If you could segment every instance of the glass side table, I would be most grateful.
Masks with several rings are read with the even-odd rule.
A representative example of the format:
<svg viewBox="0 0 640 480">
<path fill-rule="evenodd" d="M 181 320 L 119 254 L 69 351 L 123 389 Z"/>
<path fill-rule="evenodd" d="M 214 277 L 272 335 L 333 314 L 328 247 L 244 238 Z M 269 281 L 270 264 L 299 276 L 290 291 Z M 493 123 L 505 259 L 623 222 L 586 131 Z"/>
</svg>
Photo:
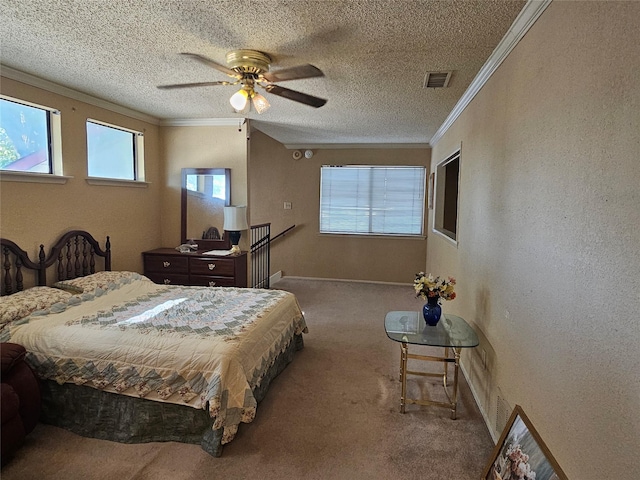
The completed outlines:
<svg viewBox="0 0 640 480">
<path fill-rule="evenodd" d="M 421 312 L 413 311 L 392 311 L 386 314 L 385 323 L 385 332 L 390 339 L 401 343 L 401 359 L 400 374 L 401 388 L 400 411 L 405 414 L 405 404 L 430 405 L 450 408 L 452 420 L 456 418 L 459 361 L 462 348 L 469 348 L 476 347 L 479 343 L 477 335 L 464 319 L 454 315 L 444 314 L 436 326 L 427 326 Z M 442 377 L 444 389 L 449 402 L 439 402 L 427 400 L 410 399 L 406 398 L 406 381 L 407 375 L 414 375 L 434 377 Z M 444 362 L 444 370 L 443 374 L 412 371 L 407 370 L 407 359 Z M 410 354 L 408 348 L 409 344 L 444 348 L 444 357 Z M 448 383 L 448 363 L 454 363 L 454 375 L 450 394 Z"/>
</svg>

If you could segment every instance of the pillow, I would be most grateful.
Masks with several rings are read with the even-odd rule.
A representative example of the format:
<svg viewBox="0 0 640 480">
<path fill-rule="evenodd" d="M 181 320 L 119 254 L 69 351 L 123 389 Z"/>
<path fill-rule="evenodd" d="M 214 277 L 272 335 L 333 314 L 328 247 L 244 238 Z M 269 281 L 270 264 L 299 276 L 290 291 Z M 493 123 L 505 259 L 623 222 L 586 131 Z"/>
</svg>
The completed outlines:
<svg viewBox="0 0 640 480">
<path fill-rule="evenodd" d="M 74 295 L 77 294 L 82 294 L 84 290 L 81 286 L 69 282 L 73 282 L 73 280 L 66 280 L 64 281 L 60 281 L 53 284 L 52 287 L 62 290 Z"/>
<path fill-rule="evenodd" d="M 123 271 L 103 271 L 69 280 L 58 281 L 52 286 L 74 294 L 88 293 L 98 290 L 106 291 L 117 287 L 123 284 L 130 283 L 135 280 L 148 280 L 147 278 L 135 272 Z"/>
<path fill-rule="evenodd" d="M 54 288 L 39 286 L 15 293 L 11 295 L 0 297 L 0 324 L 3 324 L 26 317 L 35 311 L 48 309 L 56 303 L 66 302 L 73 296 L 69 292 Z"/>
</svg>

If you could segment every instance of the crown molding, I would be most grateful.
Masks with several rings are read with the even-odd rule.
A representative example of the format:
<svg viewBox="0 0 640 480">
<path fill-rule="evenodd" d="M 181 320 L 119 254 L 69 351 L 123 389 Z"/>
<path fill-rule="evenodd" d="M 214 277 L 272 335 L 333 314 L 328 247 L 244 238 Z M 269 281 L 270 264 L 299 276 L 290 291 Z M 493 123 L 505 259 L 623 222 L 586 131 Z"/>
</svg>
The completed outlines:
<svg viewBox="0 0 640 480">
<path fill-rule="evenodd" d="M 347 143 L 342 144 L 336 143 L 320 144 L 284 144 L 284 148 L 294 150 L 317 149 L 430 149 L 431 145 L 428 143 L 354 143 L 351 144 Z"/>
<path fill-rule="evenodd" d="M 7 78 L 38 88 L 76 100 L 92 105 L 152 124 L 156 125 L 160 122 L 158 118 L 113 103 L 50 81 L 32 75 L 12 68 L 4 65 L 0 65 L 0 75 Z"/>
<path fill-rule="evenodd" d="M 430 140 L 430 146 L 434 147 L 492 75 L 506 58 L 553 0 L 528 0 L 526 4 L 514 21 L 512 25 L 473 80 L 463 95 L 443 123 Z"/>
<path fill-rule="evenodd" d="M 186 118 L 184 119 L 165 119 L 160 121 L 160 126 L 231 126 L 241 128 L 245 124 L 247 119 L 243 118 L 208 118 L 192 119 Z"/>
</svg>

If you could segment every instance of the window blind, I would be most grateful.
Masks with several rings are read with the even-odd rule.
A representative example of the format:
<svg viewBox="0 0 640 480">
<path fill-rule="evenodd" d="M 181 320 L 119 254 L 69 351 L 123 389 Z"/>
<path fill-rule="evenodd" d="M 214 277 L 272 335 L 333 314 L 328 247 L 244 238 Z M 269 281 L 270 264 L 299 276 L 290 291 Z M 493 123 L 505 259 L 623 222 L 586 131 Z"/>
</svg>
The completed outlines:
<svg viewBox="0 0 640 480">
<path fill-rule="evenodd" d="M 424 222 L 425 187 L 426 167 L 382 166 L 321 166 L 320 208 L 320 233 L 331 233 L 383 235 L 422 235 Z"/>
</svg>

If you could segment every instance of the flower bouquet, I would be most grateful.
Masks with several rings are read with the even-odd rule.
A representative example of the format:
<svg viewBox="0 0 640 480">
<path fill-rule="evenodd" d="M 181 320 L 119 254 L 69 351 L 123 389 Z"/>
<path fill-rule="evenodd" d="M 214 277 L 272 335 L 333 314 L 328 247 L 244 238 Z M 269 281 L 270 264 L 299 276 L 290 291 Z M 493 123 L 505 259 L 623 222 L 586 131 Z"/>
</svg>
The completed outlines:
<svg viewBox="0 0 640 480">
<path fill-rule="evenodd" d="M 432 274 L 427 275 L 423 272 L 418 272 L 414 281 L 414 288 L 416 292 L 416 297 L 420 297 L 424 299 L 428 299 L 434 297 L 441 298 L 445 300 L 452 300 L 456 298 L 456 294 L 454 290 L 454 286 L 456 282 L 455 278 L 449 277 L 446 279 L 439 277 L 433 277 Z"/>
</svg>

